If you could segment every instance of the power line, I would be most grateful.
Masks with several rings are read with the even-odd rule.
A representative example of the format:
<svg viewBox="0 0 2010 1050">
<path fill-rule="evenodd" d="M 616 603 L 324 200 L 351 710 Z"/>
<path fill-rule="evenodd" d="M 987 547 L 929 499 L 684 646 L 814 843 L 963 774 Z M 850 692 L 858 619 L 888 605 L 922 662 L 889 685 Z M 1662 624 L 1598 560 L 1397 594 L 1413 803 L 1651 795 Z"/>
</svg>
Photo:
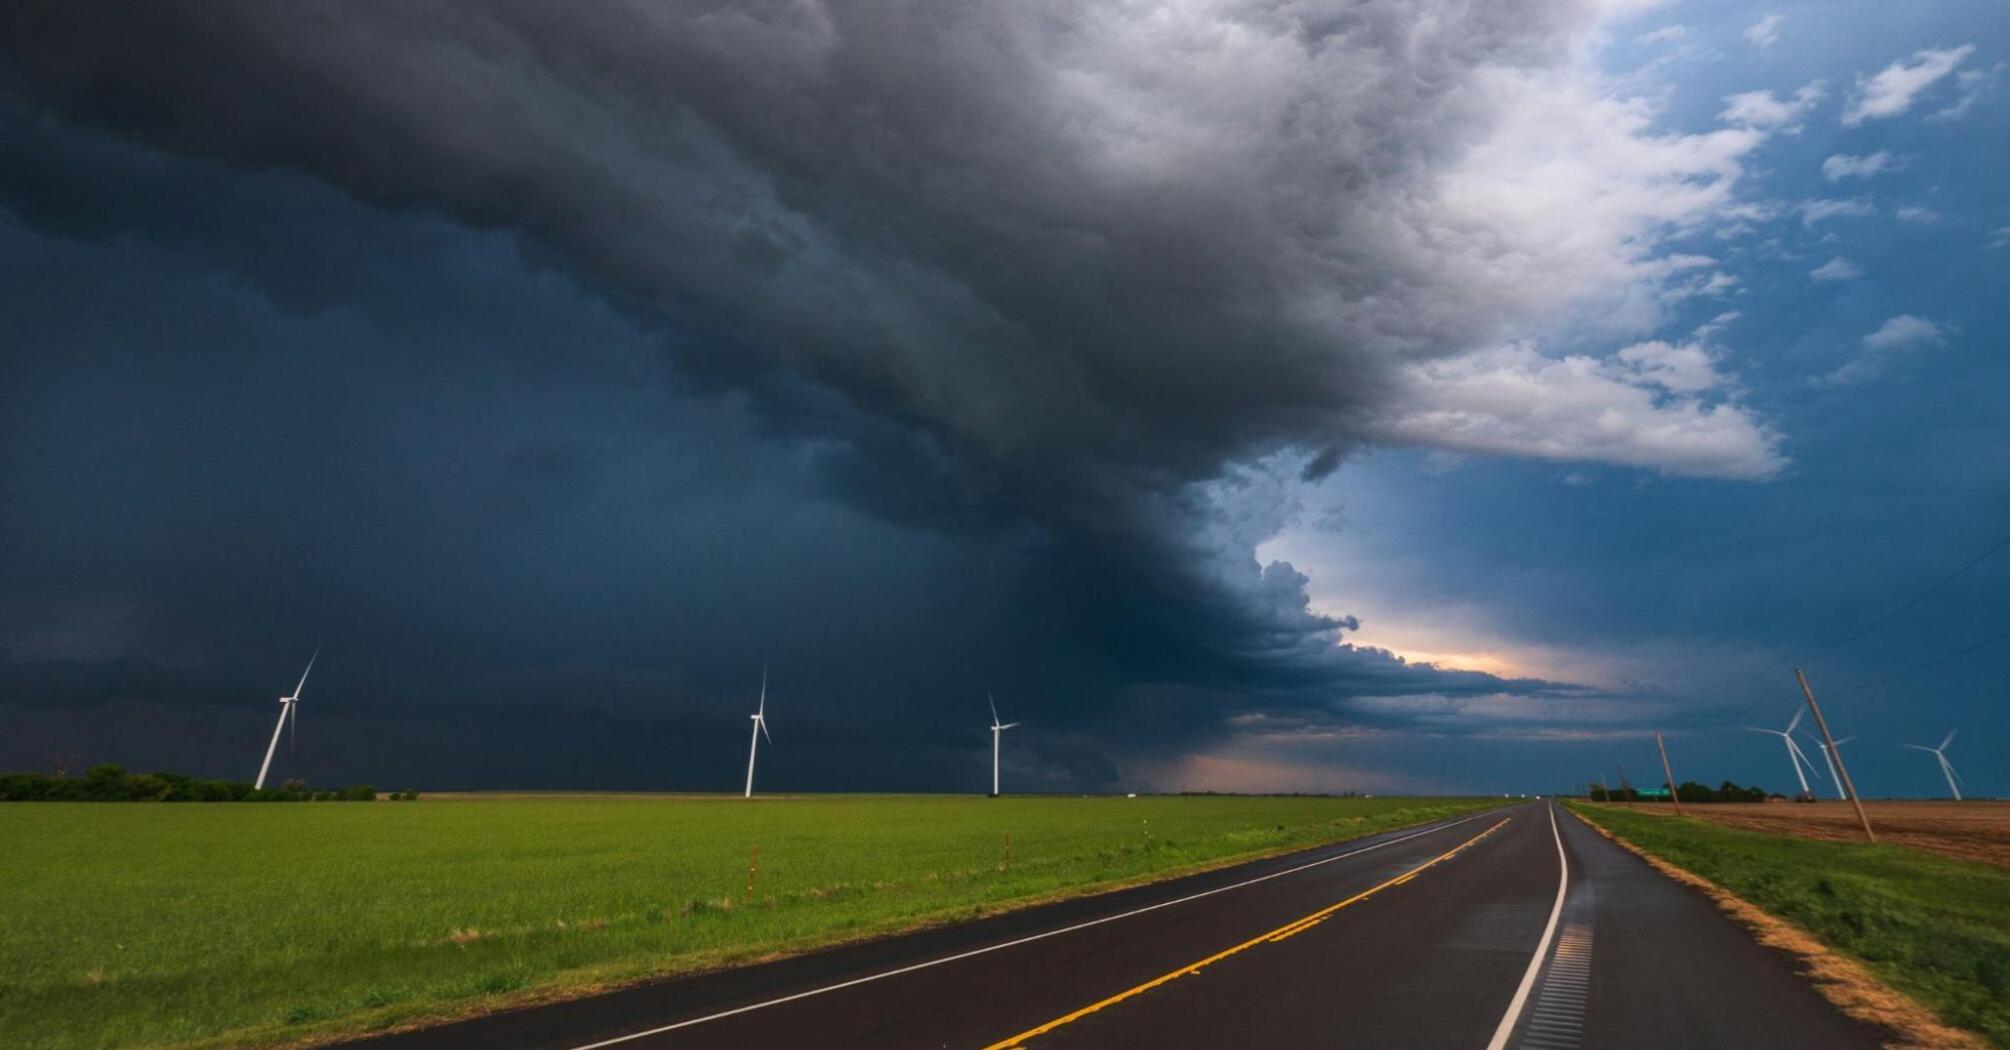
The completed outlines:
<svg viewBox="0 0 2010 1050">
<path fill-rule="evenodd" d="M 1800 661 L 1801 666 L 1810 665 L 1816 660 L 1851 642 L 1861 638 L 1898 615 L 1916 605 L 1997 552 L 2010 544 L 2010 535 L 2005 537 L 1971 560 L 1915 596 L 1890 610 L 1854 633 L 1828 644 L 1814 654 Z"/>
<path fill-rule="evenodd" d="M 1865 690 L 1939 665 L 1959 657 L 2010 638 L 2010 629 L 1974 644 L 1895 673 L 1829 693 L 1831 699 Z"/>
</svg>

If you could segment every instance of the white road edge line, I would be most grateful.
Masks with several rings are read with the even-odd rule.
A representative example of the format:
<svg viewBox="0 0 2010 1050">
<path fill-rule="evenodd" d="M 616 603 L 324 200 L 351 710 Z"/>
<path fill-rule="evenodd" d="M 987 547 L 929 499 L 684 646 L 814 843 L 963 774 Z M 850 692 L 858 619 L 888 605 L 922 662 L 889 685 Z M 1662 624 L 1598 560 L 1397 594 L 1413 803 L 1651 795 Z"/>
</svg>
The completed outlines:
<svg viewBox="0 0 2010 1050">
<path fill-rule="evenodd" d="M 1036 934 L 727 1010 L 575 1047 L 569 1050 L 596 1050 L 681 1029 L 950 963 L 1136 916 L 1279 878 L 1471 822 L 1499 810 L 1490 810 L 1319 860 L 1221 887 Z"/>
<path fill-rule="evenodd" d="M 1547 806 L 1557 849 L 1560 871 L 1557 895 L 1544 932 L 1509 1006 L 1485 1050 L 1503 1050 L 1526 1004 L 1544 959 L 1554 939 L 1568 888 L 1568 863 L 1556 822 L 1554 805 L 1552 801 Z"/>
</svg>

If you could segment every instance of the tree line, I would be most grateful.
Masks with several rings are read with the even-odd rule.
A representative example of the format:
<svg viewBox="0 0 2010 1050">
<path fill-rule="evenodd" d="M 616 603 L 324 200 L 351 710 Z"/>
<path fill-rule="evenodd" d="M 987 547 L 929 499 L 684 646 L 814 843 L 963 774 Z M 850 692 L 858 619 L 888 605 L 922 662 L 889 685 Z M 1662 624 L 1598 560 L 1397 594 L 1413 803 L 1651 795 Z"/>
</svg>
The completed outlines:
<svg viewBox="0 0 2010 1050">
<path fill-rule="evenodd" d="M 100 764 L 81 777 L 27 773 L 0 774 L 0 801 L 159 802 L 373 801 L 378 797 L 374 786 L 365 784 L 341 789 L 312 789 L 303 780 L 289 779 L 277 788 L 256 788 L 249 782 L 193 778 L 171 772 L 129 773 L 116 764 Z M 390 800 L 416 800 L 419 793 L 409 790 L 388 794 Z"/>
<path fill-rule="evenodd" d="M 1676 797 L 1684 803 L 1745 802 L 1765 802 L 1769 794 L 1759 786 L 1742 787 L 1726 779 L 1717 789 L 1692 781 L 1682 783 L 1676 790 Z M 1617 801 L 1632 802 L 1640 799 L 1640 793 L 1630 786 L 1609 790 L 1596 782 L 1589 786 L 1588 795 L 1592 801 Z"/>
</svg>

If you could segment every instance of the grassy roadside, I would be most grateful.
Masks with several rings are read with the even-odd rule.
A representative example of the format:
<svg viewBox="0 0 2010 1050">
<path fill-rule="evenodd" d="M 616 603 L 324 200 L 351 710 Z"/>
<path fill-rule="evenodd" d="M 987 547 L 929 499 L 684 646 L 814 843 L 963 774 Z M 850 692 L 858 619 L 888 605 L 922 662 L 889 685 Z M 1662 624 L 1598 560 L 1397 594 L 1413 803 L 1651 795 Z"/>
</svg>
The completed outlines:
<svg viewBox="0 0 2010 1050">
<path fill-rule="evenodd" d="M 1953 859 L 1903 847 L 1802 839 L 1730 828 L 1695 819 L 1642 814 L 1608 806 L 1573 804 L 1572 809 L 1650 854 L 1711 881 L 1761 909 L 1798 926 L 1828 946 L 1865 963 L 1878 978 L 1919 1000 L 1951 1025 L 1981 1033 L 1998 1047 L 2010 1047 L 2010 872 L 1991 865 Z"/>
<path fill-rule="evenodd" d="M 264 1046 L 297 1043 L 588 991 L 651 976 L 717 966 L 1014 907 L 1451 816 L 1497 803 L 1487 800 L 1264 798 L 1017 798 L 816 796 L 785 800 L 580 796 L 316 807 L 57 803 L 1 805 L 0 1046 L 51 1048 Z M 761 848 L 754 892 L 746 893 L 749 852 Z"/>
</svg>

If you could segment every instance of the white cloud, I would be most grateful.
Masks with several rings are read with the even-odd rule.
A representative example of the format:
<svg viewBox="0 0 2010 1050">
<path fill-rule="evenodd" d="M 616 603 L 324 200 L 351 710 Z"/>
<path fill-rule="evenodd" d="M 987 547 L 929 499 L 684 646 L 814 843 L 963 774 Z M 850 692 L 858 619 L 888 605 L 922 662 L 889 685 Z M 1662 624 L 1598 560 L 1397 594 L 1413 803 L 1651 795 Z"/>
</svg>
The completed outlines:
<svg viewBox="0 0 2010 1050">
<path fill-rule="evenodd" d="M 1704 347 L 1654 342 L 1636 344 L 1605 360 L 1584 356 L 1546 357 L 1529 344 L 1514 344 L 1413 367 L 1409 375 L 1409 408 L 1388 421 L 1383 430 L 1389 439 L 1436 448 L 1571 461 L 1597 461 L 1652 469 L 1669 474 L 1749 480 L 1771 479 L 1786 466 L 1780 435 L 1726 393 L 1727 382 Z"/>
<path fill-rule="evenodd" d="M 1988 70 L 1966 70 L 1957 74 L 1956 83 L 1959 95 L 1956 101 L 1928 116 L 1928 121 L 1945 121 L 1957 119 L 1965 115 L 1987 90 L 1999 77 L 2005 68 L 2005 63 L 1999 63 Z"/>
<path fill-rule="evenodd" d="M 1817 379 L 1817 385 L 1835 386 L 1856 384 L 1875 378 L 1882 374 L 1892 359 L 1899 355 L 1942 346 L 1956 330 L 1950 326 L 1912 315 L 1899 315 L 1886 320 L 1878 329 L 1861 338 L 1858 355 L 1830 373 Z"/>
<path fill-rule="evenodd" d="M 1744 31 L 1744 38 L 1754 46 L 1762 50 L 1770 49 L 1778 40 L 1780 27 L 1785 17 L 1776 13 L 1766 15 Z"/>
<path fill-rule="evenodd" d="M 1863 276 L 1863 271 L 1854 262 L 1842 257 L 1835 257 L 1810 272 L 1810 278 L 1818 282 L 1841 281 L 1851 280 Z"/>
<path fill-rule="evenodd" d="M 1740 222 L 1767 222 L 1778 216 L 1780 208 L 1775 204 L 1767 202 L 1742 201 L 1721 207 L 1718 211 L 1720 217 Z"/>
<path fill-rule="evenodd" d="M 1868 350 L 1879 352 L 1911 349 L 1944 342 L 1951 329 L 1929 320 L 1912 315 L 1899 315 L 1887 320 L 1879 328 L 1862 339 L 1863 346 Z"/>
<path fill-rule="evenodd" d="M 1853 177 L 1868 178 L 1882 172 L 1893 171 L 1903 167 L 1906 162 L 1887 151 L 1880 150 L 1874 153 L 1860 156 L 1844 154 L 1836 154 L 1825 159 L 1822 165 L 1822 174 L 1830 183 Z"/>
<path fill-rule="evenodd" d="M 1628 337 L 1659 325 L 1664 304 L 1677 295 L 1720 290 L 1729 279 L 1695 278 L 1692 272 L 1711 260 L 1664 254 L 1667 239 L 1721 222 L 1738 203 L 1734 191 L 1746 157 L 1768 138 L 1766 129 L 1733 126 L 1697 134 L 1656 133 L 1661 113 L 1649 100 L 1619 96 L 1593 75 L 1501 69 L 1484 74 L 1483 82 L 1503 113 L 1494 133 L 1451 170 L 1414 216 L 1390 216 L 1418 239 L 1416 253 L 1432 259 L 1437 278 L 1475 293 L 1505 296 L 1515 301 L 1506 313 L 1536 321 L 1540 330 L 1578 322 Z M 1517 339 L 1531 328 L 1496 330 L 1498 339 Z"/>
<path fill-rule="evenodd" d="M 2010 247 L 2010 226 L 2004 226 L 1994 231 L 1992 238 L 1988 243 L 1988 248 L 1999 248 Z"/>
<path fill-rule="evenodd" d="M 1868 200 L 1856 198 L 1852 199 L 1815 199 L 1804 201 L 1798 206 L 1804 225 L 1812 226 L 1829 218 L 1870 215 L 1875 210 Z"/>
<path fill-rule="evenodd" d="M 1724 381 L 1716 371 L 1714 357 L 1698 344 L 1672 344 L 1664 341 L 1654 340 L 1631 345 L 1620 350 L 1616 356 L 1621 363 L 1631 368 L 1638 379 L 1658 385 L 1671 392 L 1690 394 L 1705 392 L 1716 388 Z"/>
<path fill-rule="evenodd" d="M 1974 50 L 1973 44 L 1951 48 L 1918 50 L 1907 60 L 1901 58 L 1870 78 L 1859 78 L 1854 95 L 1842 117 L 1844 125 L 1856 125 L 1868 120 L 1896 116 L 1909 110 L 1921 94 L 1954 71 Z"/>
<path fill-rule="evenodd" d="M 1715 271 L 1693 289 L 1693 294 L 1699 295 L 1722 296 L 1738 286 L 1740 282 L 1734 277 L 1721 271 Z"/>
<path fill-rule="evenodd" d="M 1681 42 L 1688 34 L 1687 26 L 1677 24 L 1666 26 L 1634 36 L 1635 43 L 1646 45 Z"/>
<path fill-rule="evenodd" d="M 1784 100 L 1762 91 L 1727 99 L 1726 127 L 1694 136 L 1655 133 L 1660 111 L 1649 101 L 1617 96 L 1595 79 L 1501 71 L 1497 97 L 1512 115 L 1444 184 L 1437 198 L 1435 253 L 1446 260 L 1485 260 L 1487 279 L 1455 282 L 1473 287 L 1519 286 L 1530 302 L 1581 304 L 1576 323 L 1562 326 L 1584 336 L 1631 339 L 1654 326 L 1670 302 L 1734 292 L 1739 281 L 1707 256 L 1668 252 L 1670 237 L 1709 228 L 1720 230 L 1778 215 L 1779 207 L 1739 199 L 1734 191 L 1748 155 L 1775 134 L 1795 124 L 1824 96 L 1821 82 L 1809 83 Z M 1635 341 L 1608 357 L 1545 355 L 1537 342 L 1510 332 L 1493 348 L 1407 365 L 1396 401 L 1373 427 L 1382 439 L 1442 451 L 1602 462 L 1680 475 L 1749 480 L 1770 479 L 1786 467 L 1782 436 L 1747 406 L 1721 369 L 1710 339 L 1739 315 L 1725 310 L 1686 341 Z M 1839 202 L 1815 209 L 1818 218 L 1859 206 Z M 1585 319 L 1587 302 L 1604 306 L 1597 317 Z"/>
<path fill-rule="evenodd" d="M 1940 221 L 1940 216 L 1937 212 L 1924 207 L 1907 205 L 1898 207 L 1895 212 L 1896 217 L 1903 221 L 1926 224 Z"/>
<path fill-rule="evenodd" d="M 1816 80 L 1796 90 L 1791 97 L 1782 98 L 1767 90 L 1757 90 L 1725 96 L 1726 106 L 1719 118 L 1733 125 L 1756 128 L 1790 130 L 1797 127 L 1802 117 L 1827 94 L 1824 81 Z"/>
<path fill-rule="evenodd" d="M 1712 340 L 1726 327 L 1743 316 L 1740 311 L 1733 310 L 1720 313 L 1704 324 L 1697 327 L 1692 336 L 1695 341 L 1707 343 Z"/>
</svg>

